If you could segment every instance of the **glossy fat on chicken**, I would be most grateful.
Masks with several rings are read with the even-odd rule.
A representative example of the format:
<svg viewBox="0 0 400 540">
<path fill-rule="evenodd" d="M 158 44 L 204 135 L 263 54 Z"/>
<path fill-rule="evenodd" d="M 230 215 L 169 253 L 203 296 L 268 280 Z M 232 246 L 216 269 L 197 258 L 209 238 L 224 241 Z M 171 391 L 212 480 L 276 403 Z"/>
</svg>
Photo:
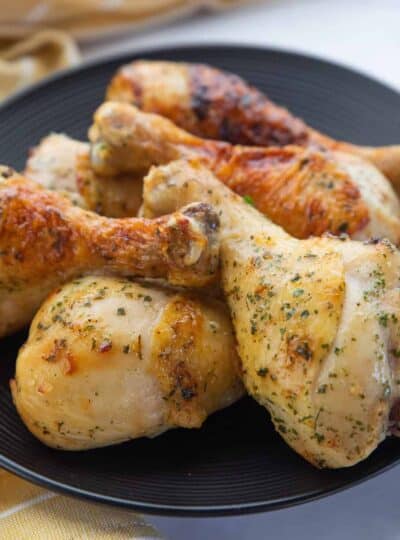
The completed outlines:
<svg viewBox="0 0 400 540">
<path fill-rule="evenodd" d="M 365 459 L 391 431 L 399 431 L 400 370 L 400 253 L 389 241 L 363 243 L 329 237 L 298 240 L 291 237 L 226 188 L 198 163 L 175 162 L 163 167 L 153 168 L 144 183 L 144 216 L 160 215 L 192 200 L 207 200 L 219 211 L 221 222 L 222 283 L 235 329 L 246 389 L 255 399 L 269 410 L 276 429 L 291 446 L 308 461 L 320 467 L 347 467 Z"/>
<path fill-rule="evenodd" d="M 400 241 L 400 204 L 390 184 L 372 164 L 355 156 L 341 152 L 323 152 L 313 149 L 290 146 L 279 148 L 263 148 L 235 146 L 223 142 L 200 139 L 178 128 L 168 120 L 157 115 L 144 113 L 129 104 L 108 102 L 102 105 L 95 114 L 95 121 L 88 134 L 92 144 L 91 165 L 98 174 L 114 175 L 120 173 L 146 174 L 151 165 L 164 164 L 176 159 L 200 159 L 222 182 L 254 204 L 260 211 L 295 237 L 304 238 L 321 235 L 326 232 L 338 235 L 345 233 L 358 239 L 366 239 L 372 237 L 386 237 L 398 245 Z"/>
<path fill-rule="evenodd" d="M 135 218 L 117 219 L 106 218 L 73 205 L 69 199 L 53 191 L 46 190 L 33 181 L 18 175 L 6 167 L 0 167 L 0 337 L 18 330 L 30 321 L 43 300 L 54 288 L 74 278 L 90 273 L 165 278 L 175 285 L 202 286 L 216 280 L 219 264 L 218 217 L 210 207 L 203 203 L 197 203 L 167 217 L 153 220 Z"/>
<path fill-rule="evenodd" d="M 24 174 L 48 189 L 67 193 L 76 205 L 109 217 L 130 217 L 136 215 L 142 201 L 142 178 L 135 178 L 131 175 L 103 176 L 95 173 L 91 167 L 89 155 L 90 149 L 89 144 L 75 140 L 63 134 L 53 133 L 42 139 L 37 147 L 33 148 L 27 161 Z"/>
<path fill-rule="evenodd" d="M 21 350 L 17 359 L 15 380 L 11 383 L 13 398 L 19 414 L 30 431 L 47 445 L 67 450 L 80 450 L 109 445 L 144 436 L 152 437 L 174 427 L 199 428 L 210 413 L 229 405 L 242 396 L 243 388 L 237 369 L 238 361 L 232 327 L 226 307 L 222 302 L 176 290 L 109 277 L 90 276 L 69 283 L 52 294 L 41 307 L 32 323 L 28 340 Z"/>
<path fill-rule="evenodd" d="M 281 146 L 292 144 L 307 146 L 317 146 L 349 152 L 369 160 L 391 181 L 398 192 L 400 191 L 400 145 L 377 147 L 368 147 L 337 141 L 307 126 L 304 122 L 270 100 L 262 92 L 251 86 L 238 76 L 206 65 L 155 61 L 136 61 L 120 68 L 108 86 L 106 97 L 110 100 L 132 103 L 146 112 L 156 113 L 171 119 L 175 124 L 196 135 L 207 138 L 224 140 L 237 144 L 264 146 Z"/>
</svg>

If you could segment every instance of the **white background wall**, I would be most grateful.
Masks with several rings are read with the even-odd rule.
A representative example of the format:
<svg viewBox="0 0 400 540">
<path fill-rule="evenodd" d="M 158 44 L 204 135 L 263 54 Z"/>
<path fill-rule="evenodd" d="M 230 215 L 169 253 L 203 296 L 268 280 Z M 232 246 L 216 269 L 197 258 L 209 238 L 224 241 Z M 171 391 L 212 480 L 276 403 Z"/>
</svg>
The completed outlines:
<svg viewBox="0 0 400 540">
<path fill-rule="evenodd" d="M 128 34 L 119 40 L 87 45 L 85 51 L 88 57 L 166 43 L 209 42 L 230 42 L 267 45 L 311 53 L 344 63 L 374 75 L 390 84 L 400 88 L 400 0 L 264 0 L 251 5 L 215 15 L 201 15 L 191 19 L 174 23 L 167 27 L 159 28 L 133 35 Z"/>
</svg>

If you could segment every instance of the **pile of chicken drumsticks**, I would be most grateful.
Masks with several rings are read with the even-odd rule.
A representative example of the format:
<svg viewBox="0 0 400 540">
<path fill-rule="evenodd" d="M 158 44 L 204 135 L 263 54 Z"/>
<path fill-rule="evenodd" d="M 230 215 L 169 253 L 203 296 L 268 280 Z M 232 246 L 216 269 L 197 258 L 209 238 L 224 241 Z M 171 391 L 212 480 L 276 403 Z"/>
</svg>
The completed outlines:
<svg viewBox="0 0 400 540">
<path fill-rule="evenodd" d="M 154 436 L 174 427 L 199 428 L 210 413 L 234 403 L 246 392 L 268 410 L 277 431 L 294 450 L 317 467 L 347 467 L 364 459 L 389 435 L 400 433 L 400 235 L 400 146 L 369 148 L 336 141 L 313 130 L 238 77 L 207 66 L 137 60 L 119 70 L 108 87 L 105 102 L 97 109 L 85 143 L 60 134 L 50 134 L 32 151 L 22 175 L 5 166 L 0 168 L 0 336 L 8 335 L 31 323 L 28 340 L 19 352 L 11 388 L 16 407 L 27 428 L 44 443 L 55 448 L 78 450 L 108 445 L 143 436 Z"/>
</svg>

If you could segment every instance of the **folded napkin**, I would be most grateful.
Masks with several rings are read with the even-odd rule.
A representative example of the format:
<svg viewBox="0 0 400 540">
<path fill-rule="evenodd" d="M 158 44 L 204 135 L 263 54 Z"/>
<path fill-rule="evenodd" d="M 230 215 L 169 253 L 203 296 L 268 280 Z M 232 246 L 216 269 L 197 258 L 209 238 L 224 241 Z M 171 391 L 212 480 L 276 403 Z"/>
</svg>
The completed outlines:
<svg viewBox="0 0 400 540">
<path fill-rule="evenodd" d="M 80 61 L 80 53 L 72 38 L 64 32 L 55 30 L 40 31 L 28 38 L 18 40 L 0 37 L 0 100 L 15 91 L 34 82 L 55 71 L 75 64 Z"/>
<path fill-rule="evenodd" d="M 123 539 L 158 540 L 162 538 L 153 527 L 145 523 L 141 517 L 131 512 L 58 495 L 35 486 L 4 471 L 0 470 L 0 538 L 6 540 L 78 540 L 85 539 L 106 540 Z"/>
<path fill-rule="evenodd" d="M 7 2 L 7 9 L 0 10 L 0 100 L 15 91 L 30 84 L 54 71 L 76 64 L 80 61 L 80 53 L 74 40 L 88 40 L 129 29 L 138 30 L 150 25 L 170 20 L 190 14 L 200 9 L 226 9 L 247 0 L 18 0 L 14 2 Z"/>
</svg>

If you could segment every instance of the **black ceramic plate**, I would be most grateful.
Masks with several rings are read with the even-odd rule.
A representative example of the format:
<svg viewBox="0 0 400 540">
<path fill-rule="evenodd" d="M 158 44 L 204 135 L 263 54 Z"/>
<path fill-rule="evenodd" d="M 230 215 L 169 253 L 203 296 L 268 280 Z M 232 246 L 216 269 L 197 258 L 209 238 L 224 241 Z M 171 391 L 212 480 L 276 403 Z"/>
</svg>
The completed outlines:
<svg viewBox="0 0 400 540">
<path fill-rule="evenodd" d="M 400 440 L 389 439 L 366 461 L 348 470 L 320 471 L 309 465 L 287 447 L 275 432 L 265 411 L 248 398 L 210 418 L 201 430 L 188 431 L 178 430 L 167 433 L 154 440 L 138 440 L 115 447 L 81 453 L 68 453 L 48 449 L 33 438 L 22 425 L 13 407 L 8 386 L 18 348 L 25 337 L 20 335 L 0 341 L 0 465 L 32 481 L 69 494 L 154 513 L 204 515 L 231 514 L 274 509 L 299 503 L 348 487 L 390 467 L 400 460 Z M 83 67 L 52 79 L 12 99 L 0 109 L 0 162 L 22 169 L 29 148 L 50 131 L 65 132 L 74 137 L 84 138 L 94 110 L 101 103 L 107 83 L 119 65 L 137 57 L 209 63 L 241 75 L 315 127 L 337 138 L 372 145 L 400 142 L 400 95 L 375 81 L 336 65 L 294 54 L 264 49 L 226 46 L 191 46 L 158 50 L 132 54 Z"/>
</svg>

